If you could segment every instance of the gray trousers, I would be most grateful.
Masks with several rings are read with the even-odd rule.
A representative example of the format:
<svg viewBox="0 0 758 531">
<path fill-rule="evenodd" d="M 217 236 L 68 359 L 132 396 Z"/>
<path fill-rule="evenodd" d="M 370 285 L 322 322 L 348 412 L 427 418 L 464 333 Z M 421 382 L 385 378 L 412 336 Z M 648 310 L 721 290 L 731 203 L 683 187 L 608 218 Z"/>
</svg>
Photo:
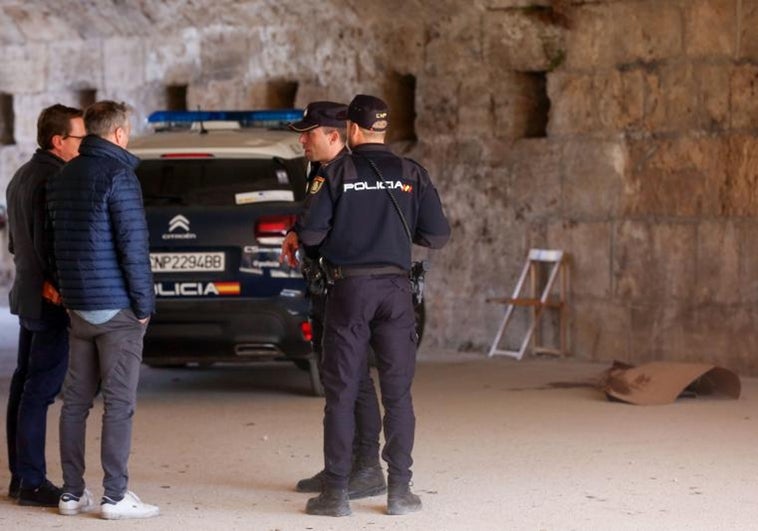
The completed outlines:
<svg viewBox="0 0 758 531">
<path fill-rule="evenodd" d="M 104 473 L 103 484 L 106 496 L 118 499 L 127 491 L 128 477 L 127 465 L 131 447 L 132 419 L 136 405 L 136 398 L 146 325 L 141 325 L 131 310 L 125 309 L 104 324 L 92 325 L 74 312 L 70 312 L 69 355 L 69 364 L 63 387 L 63 404 L 60 419 L 60 449 L 64 483 L 63 490 L 79 496 L 84 490 L 86 420 L 99 386 L 102 393 L 104 405 L 101 440 L 101 461 Z"/>
</svg>

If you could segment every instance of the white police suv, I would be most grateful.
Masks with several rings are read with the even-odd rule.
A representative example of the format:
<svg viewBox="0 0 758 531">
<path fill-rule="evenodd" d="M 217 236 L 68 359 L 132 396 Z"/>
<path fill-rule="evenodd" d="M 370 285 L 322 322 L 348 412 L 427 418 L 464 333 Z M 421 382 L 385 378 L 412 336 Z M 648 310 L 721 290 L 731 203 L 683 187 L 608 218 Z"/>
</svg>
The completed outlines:
<svg viewBox="0 0 758 531">
<path fill-rule="evenodd" d="M 322 394 L 317 364 L 310 346 L 311 333 L 305 283 L 300 273 L 278 263 L 281 241 L 294 222 L 304 196 L 305 161 L 295 135 L 283 126 L 302 117 L 301 110 L 279 111 L 158 111 L 148 118 L 155 132 L 132 141 L 128 149 L 142 160 L 136 172 L 141 182 L 150 235 L 150 256 L 154 277 L 157 308 L 145 338 L 144 362 L 152 366 L 179 366 L 189 363 L 291 361 L 309 373 L 314 394 Z"/>
</svg>

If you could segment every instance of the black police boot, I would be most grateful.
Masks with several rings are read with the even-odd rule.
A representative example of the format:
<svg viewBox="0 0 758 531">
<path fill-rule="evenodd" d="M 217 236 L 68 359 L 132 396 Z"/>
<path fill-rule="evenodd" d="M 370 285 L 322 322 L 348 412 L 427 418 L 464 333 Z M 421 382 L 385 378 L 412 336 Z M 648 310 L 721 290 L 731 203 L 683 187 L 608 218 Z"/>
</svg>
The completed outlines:
<svg viewBox="0 0 758 531">
<path fill-rule="evenodd" d="M 8 497 L 12 499 L 18 499 L 19 495 L 20 487 L 20 479 L 17 477 L 12 477 L 11 481 L 10 481 L 8 493 Z"/>
<path fill-rule="evenodd" d="M 350 515 L 352 512 L 350 508 L 347 489 L 343 489 L 324 487 L 323 491 L 316 497 L 309 499 L 306 506 L 306 513 L 310 515 L 315 515 L 332 516 L 337 517 Z"/>
<path fill-rule="evenodd" d="M 408 484 L 390 484 L 388 490 L 387 514 L 392 515 L 403 515 L 419 511 L 423 508 L 420 498 L 411 492 Z"/>
<path fill-rule="evenodd" d="M 349 499 L 353 500 L 384 494 L 386 491 L 386 483 L 381 465 L 377 464 L 370 466 L 361 466 L 357 462 L 350 474 L 348 489 Z"/>
<path fill-rule="evenodd" d="M 58 488 L 47 479 L 38 487 L 33 489 L 21 487 L 19 493 L 18 504 L 22 506 L 54 507 L 58 507 L 59 500 L 62 494 L 62 489 Z"/>
<path fill-rule="evenodd" d="M 311 477 L 300 480 L 296 485 L 296 491 L 306 493 L 316 493 L 321 492 L 323 485 L 323 476 L 324 472 L 323 470 Z"/>
</svg>

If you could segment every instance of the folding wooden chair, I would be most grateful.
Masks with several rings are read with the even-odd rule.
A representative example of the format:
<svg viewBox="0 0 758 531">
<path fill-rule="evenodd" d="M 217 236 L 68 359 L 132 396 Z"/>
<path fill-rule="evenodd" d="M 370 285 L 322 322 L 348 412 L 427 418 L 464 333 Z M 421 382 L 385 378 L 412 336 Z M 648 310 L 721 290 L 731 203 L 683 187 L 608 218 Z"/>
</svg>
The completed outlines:
<svg viewBox="0 0 758 531">
<path fill-rule="evenodd" d="M 506 304 L 505 314 L 488 354 L 488 358 L 497 355 L 510 356 L 520 360 L 531 340 L 533 352 L 563 356 L 567 354 L 567 293 L 568 283 L 566 261 L 562 250 L 531 249 L 514 291 L 512 297 L 487 299 L 486 301 Z M 499 346 L 516 307 L 531 307 L 531 320 L 526 335 L 521 343 L 519 350 L 500 349 Z M 559 348 L 551 348 L 539 344 L 539 322 L 545 308 L 556 309 L 559 313 Z M 548 266 L 549 270 L 547 280 L 540 294 L 538 296 L 540 265 Z M 528 275 L 530 278 L 531 296 L 525 298 L 522 294 Z M 558 299 L 551 295 L 554 283 L 560 277 Z"/>
</svg>

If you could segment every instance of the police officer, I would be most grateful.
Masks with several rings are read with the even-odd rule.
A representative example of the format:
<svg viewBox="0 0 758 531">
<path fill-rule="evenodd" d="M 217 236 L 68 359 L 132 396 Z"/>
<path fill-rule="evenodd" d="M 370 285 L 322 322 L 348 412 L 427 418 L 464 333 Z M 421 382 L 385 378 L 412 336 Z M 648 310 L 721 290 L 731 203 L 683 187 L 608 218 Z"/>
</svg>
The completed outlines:
<svg viewBox="0 0 758 531">
<path fill-rule="evenodd" d="M 356 499 L 386 493 L 386 483 L 379 459 L 379 437 L 381 430 L 381 416 L 373 381 L 367 366 L 360 380 L 359 390 L 355 405 L 355 416 L 356 432 L 354 442 L 354 460 L 349 481 L 349 498 Z M 299 139 L 310 166 L 307 177 L 308 185 L 305 208 L 308 208 L 309 198 L 314 197 L 324 177 L 318 177 L 319 170 L 335 159 L 347 153 L 345 146 L 345 117 L 337 117 L 347 111 L 346 105 L 328 101 L 316 101 L 307 106 L 302 120 L 288 125 L 291 130 L 300 134 Z M 323 326 L 326 298 L 324 294 L 311 294 L 311 319 L 313 330 L 313 349 L 318 358 L 322 359 L 322 346 Z M 323 484 L 323 470 L 313 476 L 299 481 L 295 489 L 300 492 L 321 492 Z M 292 254 L 298 248 L 297 233 L 290 232 L 283 243 L 283 255 Z M 311 260 L 318 260 L 318 248 L 307 247 L 303 250 Z"/>
<path fill-rule="evenodd" d="M 420 499 L 410 491 L 411 470 L 415 423 L 411 394 L 411 385 L 415 370 L 416 336 L 409 273 L 411 262 L 411 242 L 434 248 L 441 248 L 450 237 L 450 228 L 442 210 L 438 194 L 424 168 L 412 161 L 395 155 L 383 144 L 390 117 L 387 105 L 379 98 L 359 94 L 351 101 L 346 115 L 348 144 L 354 151 L 337 159 L 322 169 L 324 179 L 313 192 L 309 208 L 298 217 L 295 229 L 303 245 L 320 245 L 320 253 L 327 261 L 332 282 L 327 299 L 322 374 L 326 398 L 324 425 L 324 488 L 319 496 L 309 499 L 305 510 L 309 514 L 343 516 L 351 513 L 347 490 L 355 425 L 353 410 L 361 376 L 365 370 L 369 344 L 373 347 L 377 357 L 384 415 L 385 443 L 382 455 L 388 465 L 388 514 L 404 514 L 422 509 Z"/>
</svg>

